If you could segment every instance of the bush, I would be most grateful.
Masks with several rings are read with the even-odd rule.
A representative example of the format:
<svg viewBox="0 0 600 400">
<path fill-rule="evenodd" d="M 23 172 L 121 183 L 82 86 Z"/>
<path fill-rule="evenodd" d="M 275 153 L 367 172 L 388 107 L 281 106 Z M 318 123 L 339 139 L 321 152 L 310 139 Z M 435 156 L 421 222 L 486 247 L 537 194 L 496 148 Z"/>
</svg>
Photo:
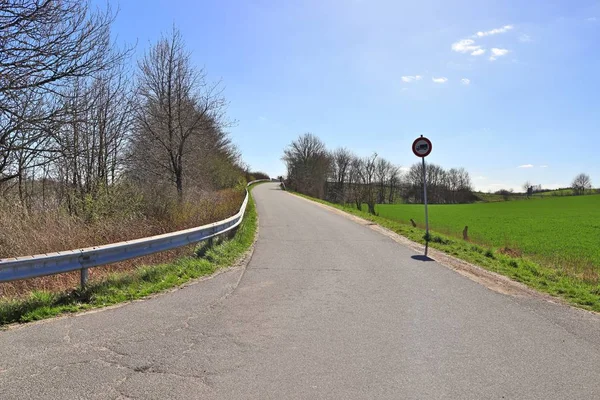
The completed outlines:
<svg viewBox="0 0 600 400">
<path fill-rule="evenodd" d="M 4 258 L 61 251 L 112 243 L 155 235 L 198 226 L 223 219 L 237 213 L 245 195 L 245 189 L 230 189 L 213 192 L 198 191 L 187 195 L 179 203 L 175 194 L 168 191 L 159 191 L 152 196 L 149 190 L 145 193 L 123 186 L 94 198 L 85 196 L 79 216 L 70 215 L 66 209 L 59 207 L 27 210 L 5 202 L 0 205 L 0 258 Z M 79 274 L 76 272 L 0 284 L 0 297 L 20 297 L 34 290 L 62 290 L 75 287 L 79 284 Z M 90 270 L 90 279 L 99 279 L 113 272 L 132 269 L 144 263 L 149 264 L 165 262 L 184 252 L 186 248 L 158 254 Z"/>
<path fill-rule="evenodd" d="M 257 172 L 248 172 L 247 175 L 247 181 L 250 182 L 255 180 L 266 179 L 270 179 L 269 175 L 263 172 L 255 171 Z"/>
<path fill-rule="evenodd" d="M 441 236 L 434 235 L 431 237 L 431 241 L 435 243 L 443 244 L 444 245 L 448 245 L 453 243 L 451 240 L 442 238 Z"/>
</svg>

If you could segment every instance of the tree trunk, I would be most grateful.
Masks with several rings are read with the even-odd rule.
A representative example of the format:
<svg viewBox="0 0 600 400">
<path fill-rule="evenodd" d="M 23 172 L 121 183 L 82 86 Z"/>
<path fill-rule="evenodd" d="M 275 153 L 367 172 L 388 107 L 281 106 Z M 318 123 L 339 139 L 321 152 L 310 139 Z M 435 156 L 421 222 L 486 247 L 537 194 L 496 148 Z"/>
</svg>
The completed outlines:
<svg viewBox="0 0 600 400">
<path fill-rule="evenodd" d="M 370 214 L 375 215 L 376 215 L 375 208 L 375 203 L 373 202 L 368 202 L 368 210 Z"/>
<path fill-rule="evenodd" d="M 183 188 L 182 175 L 181 171 L 177 171 L 179 172 L 176 172 L 176 185 L 178 198 L 179 202 L 182 202 L 183 198 Z"/>
</svg>

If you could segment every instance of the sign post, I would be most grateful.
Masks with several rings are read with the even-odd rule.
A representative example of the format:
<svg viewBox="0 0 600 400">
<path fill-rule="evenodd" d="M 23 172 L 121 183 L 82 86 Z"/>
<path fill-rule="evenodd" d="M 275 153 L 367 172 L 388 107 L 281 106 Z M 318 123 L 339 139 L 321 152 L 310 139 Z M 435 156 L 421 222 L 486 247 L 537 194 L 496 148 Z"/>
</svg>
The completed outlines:
<svg viewBox="0 0 600 400">
<path fill-rule="evenodd" d="M 418 157 L 422 158 L 423 189 L 423 195 L 425 211 L 425 223 L 426 227 L 425 244 L 425 257 L 427 257 L 428 251 L 428 243 L 430 239 L 428 219 L 427 194 L 426 169 L 425 161 L 425 157 L 431 153 L 432 148 L 432 144 L 430 140 L 426 138 L 422 135 L 414 141 L 412 147 L 413 153 Z"/>
</svg>

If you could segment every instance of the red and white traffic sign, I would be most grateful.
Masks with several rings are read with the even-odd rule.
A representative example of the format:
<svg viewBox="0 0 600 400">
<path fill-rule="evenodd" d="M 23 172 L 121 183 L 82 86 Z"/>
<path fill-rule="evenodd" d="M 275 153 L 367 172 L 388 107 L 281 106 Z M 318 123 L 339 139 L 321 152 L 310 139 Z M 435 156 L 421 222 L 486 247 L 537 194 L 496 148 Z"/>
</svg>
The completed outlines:
<svg viewBox="0 0 600 400">
<path fill-rule="evenodd" d="M 428 138 L 421 136 L 414 141 L 412 147 L 413 153 L 418 157 L 423 157 L 421 158 L 428 156 L 431 152 L 432 148 L 432 144 L 430 140 Z"/>
</svg>

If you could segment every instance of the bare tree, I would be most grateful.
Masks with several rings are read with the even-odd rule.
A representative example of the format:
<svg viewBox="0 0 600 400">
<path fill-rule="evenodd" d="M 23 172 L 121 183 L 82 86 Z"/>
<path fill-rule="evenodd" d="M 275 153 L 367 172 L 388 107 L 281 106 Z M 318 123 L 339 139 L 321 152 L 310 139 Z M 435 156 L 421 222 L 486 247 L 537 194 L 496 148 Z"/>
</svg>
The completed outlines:
<svg viewBox="0 0 600 400">
<path fill-rule="evenodd" d="M 349 201 L 353 202 L 358 210 L 361 210 L 363 201 L 362 180 L 362 176 L 363 162 L 360 158 L 353 154 L 350 164 L 348 172 L 348 197 Z"/>
<path fill-rule="evenodd" d="M 302 135 L 285 149 L 282 159 L 287 164 L 287 186 L 302 193 L 321 198 L 324 198 L 326 180 L 330 173 L 332 166 L 332 159 L 326 148 L 324 143 L 317 137 L 311 133 L 307 133 Z"/>
<path fill-rule="evenodd" d="M 571 184 L 574 194 L 581 195 L 585 194 L 585 191 L 591 189 L 592 187 L 590 176 L 584 173 L 579 173 L 573 180 L 572 184 Z"/>
<path fill-rule="evenodd" d="M 388 175 L 387 180 L 389 185 L 388 200 L 390 204 L 394 203 L 395 196 L 397 189 L 401 182 L 400 167 L 391 165 L 388 171 Z"/>
<path fill-rule="evenodd" d="M 384 203 L 387 199 L 386 195 L 387 181 L 392 165 L 389 161 L 383 158 L 379 158 L 376 163 L 376 176 L 378 189 L 377 192 L 377 203 Z"/>
<path fill-rule="evenodd" d="M 375 204 L 393 203 L 398 195 L 406 202 L 423 202 L 422 182 L 423 176 L 423 169 L 420 163 L 413 165 L 406 175 L 401 175 L 399 167 L 374 153 L 370 156 L 362 158 L 358 157 L 345 148 L 339 148 L 332 153 L 328 152 L 324 143 L 314 135 L 309 133 L 302 135 L 285 149 L 282 159 L 287 165 L 288 175 L 286 185 L 294 190 L 317 197 L 340 203 L 352 202 L 360 211 L 366 202 L 369 213 L 376 214 Z M 438 165 L 429 163 L 426 168 L 428 197 L 431 203 L 463 203 L 474 201 L 472 182 L 468 172 L 463 168 L 453 168 L 448 171 Z"/>
<path fill-rule="evenodd" d="M 346 201 L 345 185 L 348 179 L 348 174 L 353 155 L 347 148 L 338 148 L 333 152 L 332 157 L 333 164 L 332 167 L 332 177 L 335 183 L 334 201 L 342 203 Z"/>
<path fill-rule="evenodd" d="M 139 63 L 139 72 L 137 94 L 139 101 L 135 115 L 136 121 L 133 138 L 132 159 L 138 170 L 142 170 L 158 179 L 165 178 L 174 184 L 180 200 L 183 194 L 185 172 L 189 159 L 193 159 L 196 166 L 200 154 L 210 154 L 212 150 L 230 149 L 230 144 L 222 128 L 227 124 L 224 118 L 226 103 L 219 84 L 207 84 L 205 72 L 192 66 L 189 53 L 185 51 L 185 46 L 180 32 L 174 28 L 171 33 L 158 41 Z"/>
<path fill-rule="evenodd" d="M 79 212 L 74 206 L 75 197 L 83 207 L 85 197 L 89 195 L 96 199 L 101 189 L 108 195 L 110 184 L 114 184 L 123 165 L 132 119 L 132 98 L 130 74 L 123 64 L 113 64 L 112 68 L 92 74 L 87 79 L 78 78 L 72 79 L 72 86 L 66 89 L 62 99 L 62 122 L 51 131 L 53 142 L 52 150 L 61 156 L 53 162 L 55 177 L 68 188 L 65 192 L 68 207 L 71 212 Z"/>
<path fill-rule="evenodd" d="M 456 177 L 457 181 L 453 184 L 454 190 L 452 201 L 454 203 L 462 203 L 466 202 L 471 201 L 472 196 L 473 188 L 470 176 L 468 172 L 464 168 L 460 168 L 456 170 Z"/>
<path fill-rule="evenodd" d="M 376 192 L 376 181 L 377 161 L 378 153 L 374 153 L 370 156 L 364 158 L 361 164 L 362 165 L 361 172 L 361 184 L 363 195 L 363 201 L 367 203 L 368 208 L 368 212 L 374 215 L 376 214 L 375 205 L 377 201 Z"/>
<path fill-rule="evenodd" d="M 428 163 L 426 166 L 427 186 L 428 200 L 432 203 L 454 203 L 471 201 L 472 197 L 472 185 L 470 177 L 468 173 L 464 168 L 445 170 L 436 164 Z M 407 187 L 403 194 L 405 202 L 423 202 L 423 168 L 421 163 L 416 163 L 410 169 L 406 175 L 406 183 Z"/>
<path fill-rule="evenodd" d="M 76 0 L 15 0 L 1 2 L 0 7 L 0 183 L 17 178 L 24 169 L 14 166 L 15 159 L 12 152 L 35 149 L 37 153 L 40 149 L 37 145 L 48 133 L 48 126 L 54 124 L 61 115 L 61 110 L 53 98 L 64 96 L 64 89 L 73 78 L 83 78 L 110 67 L 111 64 L 124 58 L 128 52 L 111 52 L 110 27 L 113 17 L 110 7 L 104 12 L 90 12 L 89 2 Z M 36 105 L 27 109 L 17 106 L 25 101 Z M 28 135 L 22 134 L 25 129 Z"/>
<path fill-rule="evenodd" d="M 532 192 L 532 187 L 531 180 L 530 182 L 529 180 L 524 183 L 523 182 L 522 188 L 524 192 L 528 198 L 531 196 Z"/>
<path fill-rule="evenodd" d="M 11 116 L 3 115 L 0 119 L 0 135 L 4 134 L 4 146 L 0 146 L 0 185 L 4 182 L 8 182 L 16 178 L 19 197 L 22 206 L 29 207 L 30 194 L 26 184 L 27 180 L 35 174 L 35 170 L 46 162 L 43 156 L 43 151 L 49 147 L 49 137 L 44 130 L 40 130 L 40 126 L 32 122 L 42 119 L 44 114 L 44 103 L 41 98 L 34 93 L 24 91 L 13 99 Z"/>
</svg>

